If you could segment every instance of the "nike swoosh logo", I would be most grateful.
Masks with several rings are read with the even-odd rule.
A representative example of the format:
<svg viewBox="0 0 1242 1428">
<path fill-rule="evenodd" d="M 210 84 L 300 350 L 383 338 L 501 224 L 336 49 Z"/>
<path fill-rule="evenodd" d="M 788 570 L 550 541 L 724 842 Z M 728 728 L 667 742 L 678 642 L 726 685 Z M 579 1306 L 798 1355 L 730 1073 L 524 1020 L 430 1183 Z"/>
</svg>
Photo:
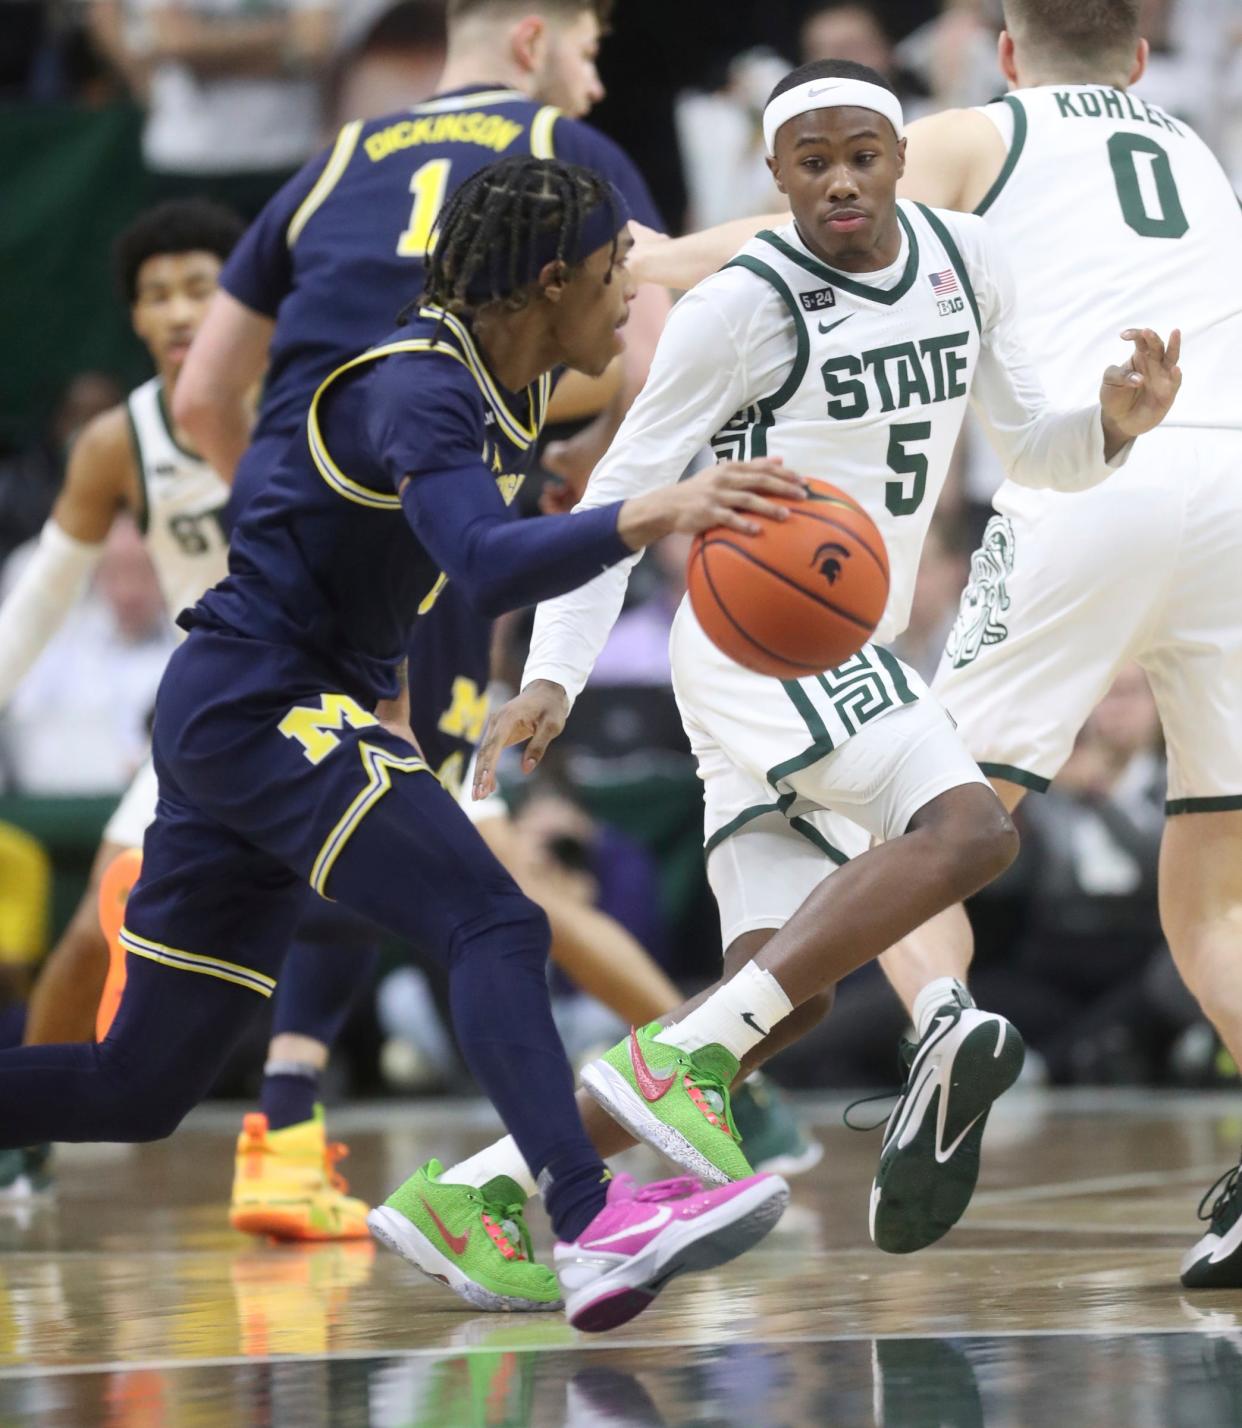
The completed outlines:
<svg viewBox="0 0 1242 1428">
<path fill-rule="evenodd" d="M 826 93 L 830 92 L 840 87 L 838 83 L 828 83 L 815 88 L 807 90 L 807 98 L 814 98 Z"/>
<path fill-rule="evenodd" d="M 632 1028 L 630 1038 L 630 1048 L 632 1065 L 637 1083 L 642 1094 L 648 1102 L 654 1102 L 662 1098 L 674 1084 L 677 1076 L 676 1070 L 666 1077 L 657 1077 L 647 1065 L 638 1044 L 636 1029 Z"/>
<path fill-rule="evenodd" d="M 591 1240 L 588 1245 L 592 1248 L 601 1247 L 646 1231 L 654 1231 L 659 1229 L 671 1219 L 672 1211 L 666 1206 L 657 1207 L 651 1218 L 636 1225 L 630 1225 L 619 1231 L 605 1237 Z"/>
<path fill-rule="evenodd" d="M 826 334 L 828 333 L 852 317 L 855 313 L 850 313 L 831 323 L 826 325 L 821 321 L 818 325 L 818 329 L 821 334 Z"/>
<path fill-rule="evenodd" d="M 420 1196 L 421 1202 L 440 1233 L 446 1244 L 454 1254 L 459 1256 L 465 1253 L 469 1237 L 469 1232 L 458 1235 L 452 1234 L 425 1198 Z"/>
<path fill-rule="evenodd" d="M 755 1031 L 763 1036 L 767 1036 L 768 1032 L 760 1026 L 754 1018 L 753 1014 L 748 1011 L 742 1014 L 743 1021 Z"/>
</svg>

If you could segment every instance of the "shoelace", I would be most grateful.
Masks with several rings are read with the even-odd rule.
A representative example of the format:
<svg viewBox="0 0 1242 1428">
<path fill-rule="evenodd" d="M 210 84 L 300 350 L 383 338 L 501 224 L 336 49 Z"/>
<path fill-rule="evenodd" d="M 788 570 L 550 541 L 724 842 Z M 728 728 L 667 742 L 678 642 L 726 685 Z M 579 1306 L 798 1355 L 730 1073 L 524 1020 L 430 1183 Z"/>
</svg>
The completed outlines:
<svg viewBox="0 0 1242 1428">
<path fill-rule="evenodd" d="M 901 1086 L 895 1090 L 888 1090 L 853 1101 L 843 1111 L 843 1122 L 848 1129 L 865 1133 L 870 1133 L 885 1125 L 891 1115 L 891 1111 L 880 1120 L 870 1125 L 857 1125 L 850 1121 L 850 1116 L 856 1107 L 883 1101 L 897 1101 L 909 1087 L 910 1074 L 918 1051 L 918 1043 L 907 1035 L 902 1035 L 899 1045 L 899 1059 L 906 1073 Z"/>
<path fill-rule="evenodd" d="M 532 1241 L 524 1219 L 522 1202 L 506 1203 L 483 1200 L 480 1195 L 481 1209 L 481 1221 L 490 1239 L 507 1259 L 515 1258 L 528 1261 L 533 1259 Z"/>
<path fill-rule="evenodd" d="M 719 1129 L 731 1136 L 735 1143 L 741 1145 L 742 1137 L 733 1118 L 731 1101 L 725 1083 L 719 1075 L 692 1062 L 685 1074 L 685 1084 L 688 1093 L 704 1112 L 716 1118 Z M 723 1125 L 719 1121 L 723 1115 Z"/>
<path fill-rule="evenodd" d="M 329 1182 L 333 1188 L 344 1194 L 349 1191 L 349 1184 L 345 1177 L 336 1170 L 337 1163 L 350 1155 L 348 1145 L 338 1142 L 325 1144 L 325 1169 Z"/>
<path fill-rule="evenodd" d="M 1206 1191 L 1200 1202 L 1197 1213 L 1200 1220 L 1215 1223 L 1224 1216 L 1239 1189 L 1239 1179 L 1242 1174 L 1242 1164 L 1236 1164 L 1221 1175 Z M 1204 1214 L 1205 1207 L 1217 1188 L 1223 1187 L 1213 1203 L 1210 1211 Z"/>
<path fill-rule="evenodd" d="M 904 1093 L 904 1085 L 896 1090 L 889 1090 L 856 1100 L 848 1104 L 843 1113 L 843 1122 L 847 1128 L 858 1132 L 871 1133 L 885 1125 L 891 1114 L 891 1109 L 878 1120 L 870 1124 L 855 1124 L 850 1118 L 852 1112 L 858 1107 L 878 1102 L 895 1102 Z"/>
<path fill-rule="evenodd" d="M 631 1198 L 646 1203 L 651 1203 L 684 1198 L 701 1190 L 700 1182 L 692 1176 L 681 1176 L 658 1182 L 653 1182 L 640 1187 Z"/>
</svg>

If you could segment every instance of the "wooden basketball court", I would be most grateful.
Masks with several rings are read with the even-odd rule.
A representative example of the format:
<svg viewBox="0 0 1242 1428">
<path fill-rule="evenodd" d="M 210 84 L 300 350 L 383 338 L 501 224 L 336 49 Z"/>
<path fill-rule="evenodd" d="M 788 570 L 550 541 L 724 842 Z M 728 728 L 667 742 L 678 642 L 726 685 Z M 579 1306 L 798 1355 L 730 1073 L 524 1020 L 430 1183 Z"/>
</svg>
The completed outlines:
<svg viewBox="0 0 1242 1428">
<path fill-rule="evenodd" d="M 66 1147 L 58 1153 L 56 1199 L 0 1210 L 0 1425 L 54 1428 L 511 1428 L 649 1428 L 690 1424 L 713 1428 L 946 1428 L 1206 1428 L 1242 1424 L 1242 1293 L 1184 1293 L 1176 1282 L 1179 1257 L 1198 1232 L 1194 1206 L 1242 1142 L 1242 1104 L 1236 1097 L 1123 1091 L 1011 1094 L 989 1126 L 983 1184 L 965 1221 L 940 1245 L 908 1259 L 880 1255 L 866 1238 L 867 1195 L 879 1139 L 842 1128 L 839 1100 L 802 1103 L 827 1149 L 819 1168 L 793 1181 L 794 1200 L 781 1225 L 759 1249 L 716 1275 L 680 1281 L 628 1328 L 602 1338 L 575 1335 L 558 1315 L 481 1315 L 370 1243 L 278 1248 L 251 1243 L 228 1229 L 225 1210 L 239 1110 L 212 1108 L 196 1114 L 171 1141 L 148 1147 Z M 453 1157 L 483 1145 L 493 1127 L 490 1110 L 472 1101 L 337 1111 L 330 1129 L 350 1143 L 353 1189 L 380 1196 L 427 1156 Z M 633 1152 L 625 1165 L 646 1177 L 660 1172 L 647 1152 Z M 535 1210 L 531 1223 L 546 1250 L 546 1220 Z"/>
</svg>

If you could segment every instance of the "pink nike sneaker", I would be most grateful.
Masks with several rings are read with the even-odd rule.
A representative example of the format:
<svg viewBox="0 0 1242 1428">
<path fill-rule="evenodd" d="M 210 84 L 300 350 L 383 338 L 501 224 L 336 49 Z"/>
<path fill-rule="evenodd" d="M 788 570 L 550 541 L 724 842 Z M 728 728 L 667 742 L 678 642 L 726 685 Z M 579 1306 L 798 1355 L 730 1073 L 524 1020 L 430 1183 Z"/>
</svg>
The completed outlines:
<svg viewBox="0 0 1242 1428">
<path fill-rule="evenodd" d="M 682 1273 L 711 1270 L 728 1262 L 758 1243 L 778 1221 L 790 1199 L 786 1181 L 775 1175 L 757 1175 L 705 1191 L 693 1177 L 682 1177 L 640 1186 L 632 1176 L 623 1174 L 611 1180 L 605 1206 L 573 1243 L 558 1242 L 553 1257 L 571 1326 L 587 1332 L 603 1332 L 625 1323 L 648 1307 L 665 1284 Z"/>
</svg>

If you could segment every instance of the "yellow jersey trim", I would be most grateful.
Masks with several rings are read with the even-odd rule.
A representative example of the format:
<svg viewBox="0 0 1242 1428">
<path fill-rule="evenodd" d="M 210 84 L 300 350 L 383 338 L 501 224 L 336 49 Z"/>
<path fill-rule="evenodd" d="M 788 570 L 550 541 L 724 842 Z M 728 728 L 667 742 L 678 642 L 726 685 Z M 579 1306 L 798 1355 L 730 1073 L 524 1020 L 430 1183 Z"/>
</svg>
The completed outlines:
<svg viewBox="0 0 1242 1428">
<path fill-rule="evenodd" d="M 396 511 L 402 509 L 399 495 L 377 491 L 349 478 L 333 461 L 323 440 L 319 420 L 319 404 L 328 387 L 339 377 L 356 367 L 394 353 L 420 351 L 432 351 L 447 355 L 469 367 L 464 356 L 453 346 L 428 339 L 410 339 L 369 350 L 334 370 L 320 385 L 312 399 L 307 418 L 308 442 L 312 458 L 321 476 L 331 488 L 346 499 L 370 509 Z"/>
<path fill-rule="evenodd" d="M 289 224 L 286 234 L 287 246 L 293 247 L 309 219 L 328 197 L 342 176 L 356 148 L 363 126 L 363 120 L 355 120 L 344 126 L 338 135 L 330 157 L 322 173 L 295 213 Z"/>
<path fill-rule="evenodd" d="M 526 425 L 510 411 L 477 349 L 469 329 L 454 315 L 440 309 L 420 308 L 420 316 L 440 319 L 460 343 L 466 364 L 480 386 L 500 425 L 510 440 L 523 451 L 537 441 L 547 403 L 541 400 L 540 394 L 546 381 L 550 393 L 550 378 L 547 373 L 536 382 L 536 395 L 531 401 L 531 425 Z"/>
<path fill-rule="evenodd" d="M 556 122 L 562 115 L 563 111 L 555 106 L 549 105 L 541 108 L 532 120 L 530 130 L 530 152 L 535 158 L 552 159 L 556 158 L 553 133 Z"/>
<path fill-rule="evenodd" d="M 117 940 L 127 953 L 143 957 L 174 969 L 208 975 L 252 990 L 269 999 L 276 987 L 276 980 L 265 974 L 226 960 L 188 952 L 142 937 L 123 927 Z"/>
<path fill-rule="evenodd" d="M 394 754 L 381 746 L 360 739 L 358 746 L 363 765 L 367 773 L 367 782 L 326 838 L 312 866 L 309 882 L 314 891 L 327 900 L 326 883 L 336 861 L 363 818 L 392 786 L 392 772 L 411 773 L 420 771 L 431 772 L 424 759 L 416 755 L 405 757 Z"/>
<path fill-rule="evenodd" d="M 453 96 L 425 101 L 411 106 L 409 112 L 421 115 L 443 113 L 465 108 L 477 108 L 505 102 L 528 100 L 530 97 L 512 89 L 498 89 Z"/>
</svg>

